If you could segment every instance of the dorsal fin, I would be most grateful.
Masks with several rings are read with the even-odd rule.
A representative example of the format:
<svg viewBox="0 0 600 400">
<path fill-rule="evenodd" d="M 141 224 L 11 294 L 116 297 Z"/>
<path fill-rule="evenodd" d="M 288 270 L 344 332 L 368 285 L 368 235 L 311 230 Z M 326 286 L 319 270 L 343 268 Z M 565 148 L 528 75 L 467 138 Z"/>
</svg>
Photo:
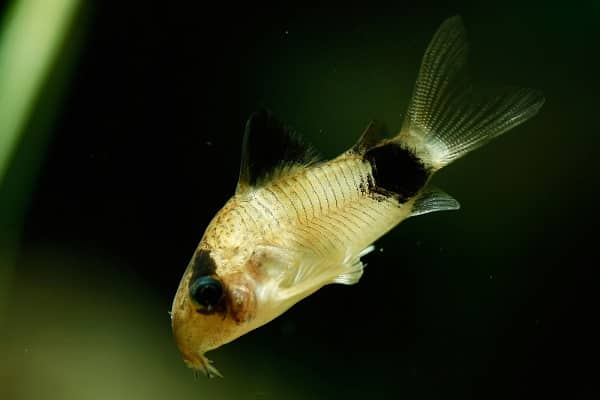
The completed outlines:
<svg viewBox="0 0 600 400">
<path fill-rule="evenodd" d="M 363 154 L 365 153 L 383 140 L 382 134 L 381 133 L 382 129 L 381 125 L 378 121 L 372 120 L 365 129 L 354 146 L 351 149 L 352 152 L 359 154 Z"/>
<path fill-rule="evenodd" d="M 250 187 L 261 185 L 294 169 L 308 165 L 316 160 L 316 156 L 311 147 L 303 143 L 299 136 L 284 126 L 269 110 L 263 109 L 249 116 L 245 129 L 243 141 L 240 174 L 236 193 L 242 192 Z"/>
</svg>

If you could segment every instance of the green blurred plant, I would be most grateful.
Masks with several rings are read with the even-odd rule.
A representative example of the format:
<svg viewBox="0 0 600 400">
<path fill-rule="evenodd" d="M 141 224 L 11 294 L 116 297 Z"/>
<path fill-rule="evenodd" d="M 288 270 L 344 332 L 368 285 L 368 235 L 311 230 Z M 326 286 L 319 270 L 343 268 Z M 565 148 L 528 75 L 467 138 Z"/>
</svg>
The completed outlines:
<svg viewBox="0 0 600 400">
<path fill-rule="evenodd" d="M 79 0 L 16 0 L 8 5 L 0 27 L 0 322 L 11 277 L 23 219 L 40 161 L 45 151 L 45 139 L 56 110 L 55 103 L 47 99 L 55 100 L 60 88 L 64 70 L 62 57 L 67 44 L 72 44 L 74 24 L 79 6 Z"/>
</svg>

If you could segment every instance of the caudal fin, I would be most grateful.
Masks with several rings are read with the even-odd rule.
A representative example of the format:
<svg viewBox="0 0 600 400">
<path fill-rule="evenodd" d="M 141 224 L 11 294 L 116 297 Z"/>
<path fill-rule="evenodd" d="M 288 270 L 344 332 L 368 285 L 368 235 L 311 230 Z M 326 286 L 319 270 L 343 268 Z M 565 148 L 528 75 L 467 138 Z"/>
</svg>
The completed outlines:
<svg viewBox="0 0 600 400">
<path fill-rule="evenodd" d="M 434 36 L 425 53 L 405 120 L 401 131 L 395 139 L 409 148 L 434 171 L 443 167 L 535 115 L 544 103 L 544 96 L 536 90 L 507 87 L 495 88 L 476 88 L 469 82 L 465 71 L 468 49 L 465 31 L 461 18 L 457 16 L 448 19 L 440 27 Z"/>
</svg>

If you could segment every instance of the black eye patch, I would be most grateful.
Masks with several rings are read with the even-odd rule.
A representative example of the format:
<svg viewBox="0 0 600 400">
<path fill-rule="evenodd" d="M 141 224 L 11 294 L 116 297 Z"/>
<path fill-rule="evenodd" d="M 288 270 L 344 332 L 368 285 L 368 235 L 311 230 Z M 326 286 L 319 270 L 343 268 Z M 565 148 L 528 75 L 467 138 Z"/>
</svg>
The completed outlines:
<svg viewBox="0 0 600 400">
<path fill-rule="evenodd" d="M 200 250 L 195 253 L 191 263 L 192 272 L 189 283 L 189 295 L 192 301 L 197 307 L 197 312 L 206 314 L 215 312 L 222 309 L 222 305 L 225 291 L 223 285 L 216 275 L 217 266 L 209 251 L 204 250 Z"/>
<path fill-rule="evenodd" d="M 210 255 L 210 252 L 205 250 L 200 250 L 195 253 L 191 263 L 192 267 L 192 273 L 191 282 L 199 277 L 204 276 L 211 275 L 215 274 L 217 266 L 214 260 Z"/>
</svg>

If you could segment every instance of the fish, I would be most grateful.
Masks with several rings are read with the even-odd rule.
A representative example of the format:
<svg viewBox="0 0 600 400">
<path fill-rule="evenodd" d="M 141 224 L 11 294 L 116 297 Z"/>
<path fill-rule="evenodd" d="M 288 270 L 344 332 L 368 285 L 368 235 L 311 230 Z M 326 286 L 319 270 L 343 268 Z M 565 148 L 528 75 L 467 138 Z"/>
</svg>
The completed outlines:
<svg viewBox="0 0 600 400">
<path fill-rule="evenodd" d="M 250 116 L 244 130 L 240 171 L 235 193 L 209 223 L 183 275 L 172 304 L 171 325 L 175 341 L 187 366 L 210 377 L 222 376 L 205 354 L 271 321 L 303 299 L 329 284 L 355 285 L 362 278 L 365 264 L 360 259 L 374 249 L 373 243 L 405 219 L 433 212 L 460 209 L 458 201 L 430 183 L 431 177 L 439 170 L 535 115 L 545 102 L 544 96 L 537 90 L 505 86 L 477 86 L 469 79 L 466 71 L 468 47 L 464 25 L 460 16 L 453 16 L 442 23 L 426 49 L 402 126 L 394 137 L 385 137 L 376 123 L 371 121 L 353 146 L 332 160 L 321 160 L 313 148 L 268 110 L 261 109 Z"/>
</svg>

